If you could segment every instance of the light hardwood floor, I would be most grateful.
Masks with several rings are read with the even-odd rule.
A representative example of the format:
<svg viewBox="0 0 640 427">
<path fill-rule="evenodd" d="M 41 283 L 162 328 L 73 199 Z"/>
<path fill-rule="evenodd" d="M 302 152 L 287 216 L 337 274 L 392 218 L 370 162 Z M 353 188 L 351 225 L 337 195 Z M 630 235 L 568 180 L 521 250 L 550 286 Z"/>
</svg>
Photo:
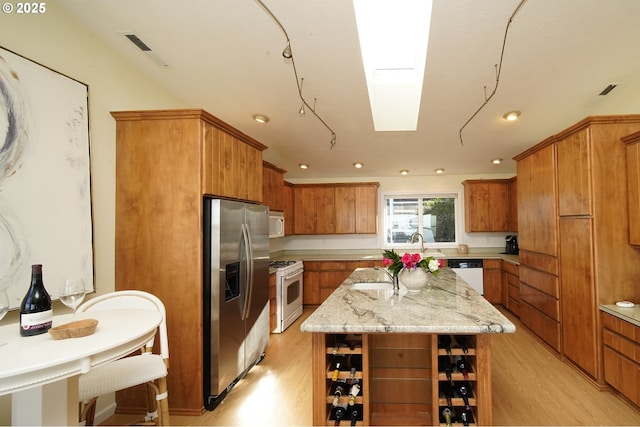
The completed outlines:
<svg viewBox="0 0 640 427">
<path fill-rule="evenodd" d="M 640 425 L 640 411 L 634 409 L 612 393 L 598 391 L 577 372 L 554 356 L 528 333 L 514 317 L 502 310 L 516 325 L 516 334 L 499 334 L 492 336 L 493 418 L 494 425 L 536 425 L 540 426 L 559 425 Z M 282 334 L 273 334 L 264 360 L 239 382 L 217 409 L 197 417 L 189 416 L 171 416 L 171 425 L 232 426 L 308 426 L 312 424 L 311 371 L 311 334 L 300 332 L 299 325 L 314 309 L 305 309 L 303 316 Z M 138 420 L 139 416 L 116 414 L 103 424 L 120 425 L 132 423 Z"/>
</svg>

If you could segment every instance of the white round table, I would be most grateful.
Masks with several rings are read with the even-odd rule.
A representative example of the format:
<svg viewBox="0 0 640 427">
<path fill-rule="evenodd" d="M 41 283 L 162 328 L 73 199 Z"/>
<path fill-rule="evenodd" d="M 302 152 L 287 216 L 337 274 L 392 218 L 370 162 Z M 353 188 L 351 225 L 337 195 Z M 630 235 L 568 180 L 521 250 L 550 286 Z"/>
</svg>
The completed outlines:
<svg viewBox="0 0 640 427">
<path fill-rule="evenodd" d="M 78 320 L 84 317 L 94 318 L 99 322 L 95 333 L 85 337 L 54 340 L 49 333 L 28 337 L 21 337 L 18 324 L 10 324 L 0 327 L 0 339 L 8 343 L 0 348 L 0 395 L 12 394 L 12 425 L 78 425 L 78 375 L 88 371 L 94 367 L 123 357 L 140 348 L 153 337 L 161 320 L 160 314 L 154 310 L 124 309 L 110 311 L 99 311 L 78 315 Z M 72 321 L 72 315 L 62 315 L 53 317 L 53 327 Z"/>
</svg>

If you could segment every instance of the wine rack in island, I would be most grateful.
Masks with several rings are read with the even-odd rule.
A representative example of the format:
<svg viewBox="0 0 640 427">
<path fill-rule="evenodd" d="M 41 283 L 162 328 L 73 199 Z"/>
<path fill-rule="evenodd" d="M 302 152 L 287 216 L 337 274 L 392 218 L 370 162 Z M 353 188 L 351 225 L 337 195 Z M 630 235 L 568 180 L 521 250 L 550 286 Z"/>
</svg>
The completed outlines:
<svg viewBox="0 0 640 427">
<path fill-rule="evenodd" d="M 345 426 L 352 425 L 442 425 L 462 426 L 491 425 L 492 421 L 490 347 L 488 334 L 471 335 L 441 334 L 335 334 L 313 333 L 313 374 L 314 382 L 313 425 Z"/>
<path fill-rule="evenodd" d="M 363 352 L 363 335 L 357 334 L 334 334 L 326 336 L 324 351 L 324 359 L 326 368 L 324 374 L 324 390 L 325 395 L 324 404 L 325 424 L 333 426 L 348 425 L 354 426 L 369 425 L 365 422 L 364 409 L 364 400 L 368 393 L 368 378 L 365 382 L 363 371 L 365 352 Z"/>
<path fill-rule="evenodd" d="M 437 417 L 437 425 L 472 425 L 485 424 L 479 421 L 479 416 L 483 415 L 482 421 L 486 420 L 485 405 L 479 412 L 479 405 L 485 398 L 480 396 L 486 393 L 486 387 L 490 387 L 490 376 L 488 380 L 484 371 L 481 379 L 479 374 L 484 355 L 478 351 L 477 342 L 479 335 L 437 335 L 437 380 L 433 389 L 437 388 L 437 406 L 434 404 L 434 418 Z"/>
</svg>

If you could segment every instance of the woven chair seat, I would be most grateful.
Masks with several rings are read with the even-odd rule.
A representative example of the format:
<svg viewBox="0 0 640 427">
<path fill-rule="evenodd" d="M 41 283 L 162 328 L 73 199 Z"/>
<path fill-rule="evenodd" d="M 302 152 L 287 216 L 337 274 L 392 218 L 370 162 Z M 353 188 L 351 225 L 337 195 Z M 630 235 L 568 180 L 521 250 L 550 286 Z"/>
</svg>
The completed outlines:
<svg viewBox="0 0 640 427">
<path fill-rule="evenodd" d="M 87 401 L 93 398 L 154 380 L 167 376 L 168 371 L 165 364 L 160 355 L 148 353 L 146 354 L 133 356 L 120 359 L 91 370 L 87 373 L 80 376 L 79 381 L 79 401 Z"/>
</svg>

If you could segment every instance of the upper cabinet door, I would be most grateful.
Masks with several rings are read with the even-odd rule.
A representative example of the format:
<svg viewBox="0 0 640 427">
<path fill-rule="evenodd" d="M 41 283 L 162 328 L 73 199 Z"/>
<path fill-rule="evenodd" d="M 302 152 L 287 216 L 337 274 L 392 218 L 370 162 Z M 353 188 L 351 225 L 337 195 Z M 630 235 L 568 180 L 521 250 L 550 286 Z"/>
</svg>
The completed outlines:
<svg viewBox="0 0 640 427">
<path fill-rule="evenodd" d="M 592 215 L 591 187 L 591 167 L 590 128 L 585 128 L 577 132 L 556 143 L 557 159 L 558 200 L 559 216 Z"/>
<path fill-rule="evenodd" d="M 499 179 L 501 180 L 467 180 L 463 182 L 464 187 L 465 213 L 465 231 L 470 232 L 503 232 L 510 231 L 510 227 L 509 220 L 510 216 L 509 189 L 509 184 L 508 180 Z"/>
</svg>

